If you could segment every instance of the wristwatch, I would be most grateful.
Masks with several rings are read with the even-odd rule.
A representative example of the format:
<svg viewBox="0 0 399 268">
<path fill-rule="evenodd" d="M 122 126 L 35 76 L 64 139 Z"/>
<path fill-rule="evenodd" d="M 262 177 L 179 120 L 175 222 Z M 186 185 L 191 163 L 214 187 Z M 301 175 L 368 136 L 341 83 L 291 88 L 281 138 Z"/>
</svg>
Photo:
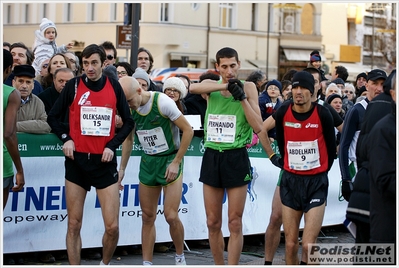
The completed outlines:
<svg viewBox="0 0 399 268">
<path fill-rule="evenodd" d="M 61 135 L 61 139 L 63 140 L 67 138 L 67 133 L 66 135 L 65 133 Z"/>
</svg>

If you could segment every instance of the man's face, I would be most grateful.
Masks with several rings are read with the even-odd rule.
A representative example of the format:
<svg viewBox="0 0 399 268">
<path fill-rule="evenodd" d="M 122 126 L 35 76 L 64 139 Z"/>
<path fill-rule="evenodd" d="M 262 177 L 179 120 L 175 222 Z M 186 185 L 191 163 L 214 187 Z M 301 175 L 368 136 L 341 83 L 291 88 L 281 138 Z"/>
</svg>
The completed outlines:
<svg viewBox="0 0 399 268">
<path fill-rule="evenodd" d="M 374 81 L 371 80 L 367 81 L 366 86 L 365 84 L 367 91 L 368 95 L 368 99 L 371 100 L 383 92 L 383 85 L 385 81 L 385 79 L 378 79 Z"/>
<path fill-rule="evenodd" d="M 363 86 L 367 83 L 367 80 L 363 77 L 359 77 L 356 82 L 357 89 L 358 88 L 359 88 Z"/>
<path fill-rule="evenodd" d="M 14 47 L 11 51 L 11 53 L 13 57 L 13 67 L 17 65 L 23 65 L 27 64 L 27 62 L 26 49 L 19 47 Z"/>
<path fill-rule="evenodd" d="M 236 57 L 231 57 L 233 58 L 220 58 L 220 64 L 216 63 L 216 68 L 219 72 L 222 79 L 223 83 L 227 83 L 229 79 L 236 79 L 238 76 L 238 71 L 240 67 L 240 62 L 237 62 Z"/>
<path fill-rule="evenodd" d="M 148 91 L 148 86 L 147 81 L 144 81 L 146 80 L 140 78 L 136 78 L 136 79 L 140 86 L 144 91 Z"/>
<path fill-rule="evenodd" d="M 314 84 L 314 93 L 312 97 L 313 97 L 315 101 L 317 98 L 317 92 L 320 90 L 321 86 L 320 80 L 319 77 L 320 79 L 320 74 L 318 73 L 311 73 L 314 78 L 315 83 Z"/>
<path fill-rule="evenodd" d="M 69 59 L 71 65 L 71 69 L 74 71 L 76 71 L 77 70 L 76 65 L 76 59 L 74 54 L 70 53 L 66 52 L 68 53 L 63 54 Z"/>
<path fill-rule="evenodd" d="M 98 53 L 94 53 L 88 58 L 82 58 L 82 62 L 84 71 L 88 78 L 93 81 L 96 81 L 100 79 L 102 75 L 102 70 L 101 61 L 100 57 Z"/>
<path fill-rule="evenodd" d="M 150 59 L 148 54 L 144 51 L 143 51 L 139 53 L 137 57 L 137 66 L 141 68 L 147 72 L 148 72 L 150 65 Z"/>
<path fill-rule="evenodd" d="M 104 62 L 103 67 L 105 67 L 109 65 L 114 65 L 116 61 L 115 54 L 114 55 L 114 50 L 112 49 L 104 49 L 105 51 L 106 56 L 106 60 Z"/>
<path fill-rule="evenodd" d="M 34 87 L 34 78 L 32 78 L 25 76 L 15 76 L 13 82 L 12 80 L 13 87 L 20 91 L 21 99 L 26 100 L 26 99 L 31 93 Z"/>
<path fill-rule="evenodd" d="M 335 67 L 332 71 L 331 77 L 331 81 L 336 80 L 334 79 L 338 78 L 338 73 L 337 75 Z"/>
<path fill-rule="evenodd" d="M 311 101 L 311 97 L 312 97 L 310 90 L 306 88 L 299 86 L 292 88 L 292 98 L 294 102 L 295 105 L 302 106 L 306 104 Z"/>
<path fill-rule="evenodd" d="M 61 92 L 65 86 L 65 85 L 68 81 L 74 77 L 73 73 L 69 71 L 63 72 L 65 71 L 58 71 L 56 75 L 53 80 L 55 89 L 57 90 L 57 92 L 61 93 Z"/>
</svg>

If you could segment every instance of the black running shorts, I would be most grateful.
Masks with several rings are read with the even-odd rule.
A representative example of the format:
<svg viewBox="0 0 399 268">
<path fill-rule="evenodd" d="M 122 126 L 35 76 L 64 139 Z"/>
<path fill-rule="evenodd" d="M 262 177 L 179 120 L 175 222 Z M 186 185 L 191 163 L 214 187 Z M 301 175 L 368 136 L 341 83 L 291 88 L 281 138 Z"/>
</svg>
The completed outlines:
<svg viewBox="0 0 399 268">
<path fill-rule="evenodd" d="M 323 173 L 315 175 L 299 175 L 284 171 L 281 178 L 280 189 L 280 195 L 282 203 L 283 204 L 295 210 L 306 212 L 310 210 L 311 208 L 323 205 L 327 202 L 328 189 L 328 185 L 329 185 L 327 173 Z"/>
<path fill-rule="evenodd" d="M 221 151 L 206 148 L 202 161 L 199 181 L 211 186 L 219 188 L 228 188 L 237 187 L 248 184 L 252 180 L 251 165 L 246 147 L 243 148 Z"/>
<path fill-rule="evenodd" d="M 66 156 L 65 165 L 65 176 L 66 180 L 74 183 L 89 191 L 92 186 L 98 189 L 102 189 L 107 187 L 117 182 L 118 182 L 117 162 L 115 154 L 111 162 L 101 162 L 102 154 L 93 154 L 74 152 L 74 161 Z"/>
</svg>

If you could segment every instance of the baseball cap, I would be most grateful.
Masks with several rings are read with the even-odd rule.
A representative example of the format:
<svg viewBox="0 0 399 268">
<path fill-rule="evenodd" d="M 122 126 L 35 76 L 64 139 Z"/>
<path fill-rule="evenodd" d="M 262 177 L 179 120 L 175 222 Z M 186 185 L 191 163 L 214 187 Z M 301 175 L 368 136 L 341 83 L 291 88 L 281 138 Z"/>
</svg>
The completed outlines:
<svg viewBox="0 0 399 268">
<path fill-rule="evenodd" d="M 367 81 L 371 80 L 374 81 L 378 79 L 382 79 L 386 80 L 387 79 L 387 75 L 386 75 L 385 71 L 384 71 L 380 69 L 374 69 L 370 71 L 367 76 Z"/>
<path fill-rule="evenodd" d="M 30 65 L 16 65 L 13 70 L 14 75 L 18 77 L 19 76 L 24 76 L 32 78 L 35 78 L 35 69 Z"/>
</svg>

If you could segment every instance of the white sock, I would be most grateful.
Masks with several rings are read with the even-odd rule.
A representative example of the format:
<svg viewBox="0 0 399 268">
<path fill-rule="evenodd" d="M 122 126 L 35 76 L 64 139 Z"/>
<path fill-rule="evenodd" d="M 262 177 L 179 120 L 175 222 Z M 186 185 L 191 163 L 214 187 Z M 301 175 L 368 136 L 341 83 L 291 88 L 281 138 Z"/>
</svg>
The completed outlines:
<svg viewBox="0 0 399 268">
<path fill-rule="evenodd" d="M 143 266 L 149 266 L 153 265 L 153 263 L 149 261 L 143 261 Z"/>
<path fill-rule="evenodd" d="M 110 265 L 110 262 L 107 264 L 104 263 L 102 259 L 100 262 L 100 265 Z"/>
<path fill-rule="evenodd" d="M 184 261 L 185 260 L 185 256 L 183 252 L 182 254 L 178 255 L 180 254 L 175 254 L 175 260 L 179 260 Z"/>
</svg>

